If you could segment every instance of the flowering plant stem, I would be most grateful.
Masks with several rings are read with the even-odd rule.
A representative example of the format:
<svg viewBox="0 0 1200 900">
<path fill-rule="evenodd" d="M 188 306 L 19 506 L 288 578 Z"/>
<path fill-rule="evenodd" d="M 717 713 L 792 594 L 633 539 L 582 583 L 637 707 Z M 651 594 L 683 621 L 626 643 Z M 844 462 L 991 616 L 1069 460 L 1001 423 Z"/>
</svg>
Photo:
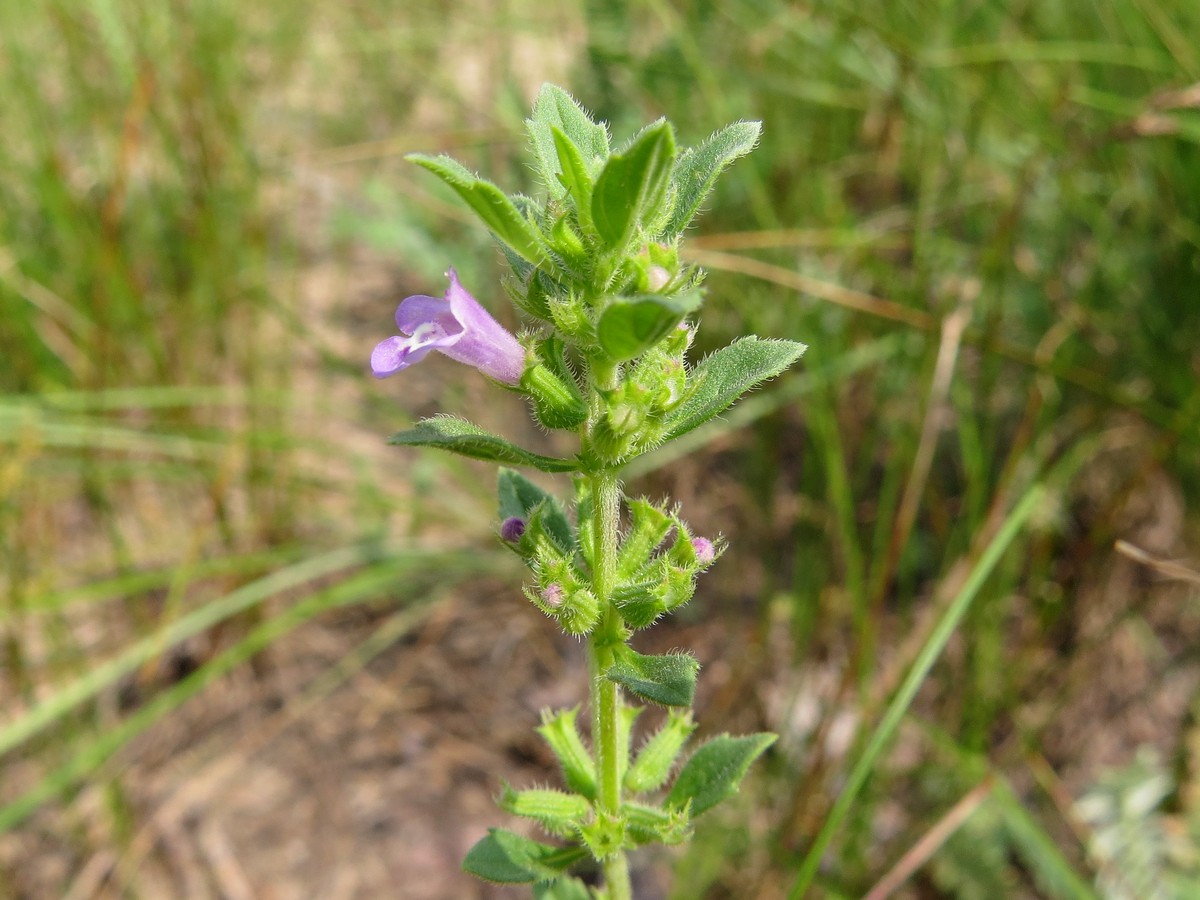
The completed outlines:
<svg viewBox="0 0 1200 900">
<path fill-rule="evenodd" d="M 626 643 L 624 624 L 612 598 L 616 554 L 617 550 L 620 497 L 618 474 L 615 469 L 604 469 L 590 476 L 594 505 L 594 552 L 593 591 L 603 608 L 601 624 L 592 634 L 590 642 L 590 696 L 597 756 L 598 806 L 609 815 L 619 818 L 622 802 L 621 777 L 622 756 L 618 734 L 622 702 L 619 686 L 602 674 L 613 664 L 613 646 Z M 619 849 L 604 860 L 604 871 L 610 900 L 629 900 L 632 896 L 626 853 Z"/>
<path fill-rule="evenodd" d="M 511 468 L 502 468 L 498 480 L 500 540 L 525 561 L 533 577 L 524 594 L 568 634 L 587 638 L 589 650 L 590 747 L 576 727 L 577 707 L 543 713 L 540 732 L 559 761 L 565 789 L 505 787 L 499 801 L 505 811 L 535 821 L 557 846 L 494 828 L 468 852 L 463 868 L 490 883 L 531 885 L 536 900 L 633 900 L 627 851 L 650 844 L 678 845 L 690 837 L 694 819 L 736 792 L 749 767 L 774 741 L 774 734 L 711 737 L 681 761 L 696 726 L 691 711 L 700 661 L 688 653 L 640 654 L 630 646 L 630 638 L 690 601 L 698 578 L 724 550 L 724 538 L 695 534 L 670 502 L 628 497 L 623 531 L 620 474 L 626 464 L 723 413 L 744 392 L 780 374 L 805 352 L 803 344 L 747 336 L 693 366 L 686 359 L 703 295 L 704 273 L 679 258 L 678 243 L 721 171 L 753 148 L 761 127 L 755 122 L 732 123 L 695 148 L 679 150 L 670 124 L 660 119 L 615 151 L 606 129 L 560 89 L 547 84 L 538 96 L 528 128 L 546 199 L 509 195 L 448 157 L 409 157 L 444 181 L 476 212 L 501 244 L 511 266 L 508 294 L 533 322 L 520 338 L 506 331 L 461 284 L 452 269 L 445 297 L 409 296 L 396 309 L 397 334 L 380 343 L 371 358 L 375 376 L 387 377 L 437 351 L 526 396 L 539 425 L 578 434 L 580 451 L 573 458 L 545 457 L 454 416 L 437 416 L 391 438 L 393 445 L 434 447 L 473 458 L 576 476 L 573 507 Z M 631 730 L 644 702 L 662 708 L 658 726 L 631 756 Z M 590 859 L 604 870 L 604 889 L 591 889 L 573 873 Z"/>
</svg>

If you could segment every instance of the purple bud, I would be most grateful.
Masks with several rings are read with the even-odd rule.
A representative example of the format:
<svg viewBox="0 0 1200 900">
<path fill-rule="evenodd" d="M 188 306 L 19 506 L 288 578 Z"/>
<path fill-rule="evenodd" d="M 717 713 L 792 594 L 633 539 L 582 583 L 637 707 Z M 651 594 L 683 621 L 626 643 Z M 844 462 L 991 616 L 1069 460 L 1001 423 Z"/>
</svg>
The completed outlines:
<svg viewBox="0 0 1200 900">
<path fill-rule="evenodd" d="M 502 523 L 500 529 L 501 538 L 505 541 L 510 543 L 514 543 L 518 541 L 524 533 L 526 529 L 526 523 L 523 519 L 514 516 L 505 519 Z"/>
<path fill-rule="evenodd" d="M 541 593 L 541 599 L 546 606 L 552 608 L 557 608 L 561 606 L 565 598 L 565 592 L 561 585 L 557 583 L 550 583 Z"/>
<path fill-rule="evenodd" d="M 693 537 L 691 541 L 697 560 L 702 565 L 707 565 L 711 563 L 715 557 L 715 549 L 713 544 L 709 539 L 702 537 Z"/>
<path fill-rule="evenodd" d="M 525 351 L 514 335 L 507 331 L 460 284 L 456 272 L 452 269 L 447 274 L 451 283 L 443 298 L 418 295 L 403 299 L 396 312 L 396 323 L 403 336 L 390 337 L 377 345 L 371 356 L 371 366 L 376 377 L 382 378 L 398 372 L 419 361 L 433 349 L 458 361 L 476 368 L 493 379 L 513 385 L 518 384 L 525 368 Z"/>
</svg>

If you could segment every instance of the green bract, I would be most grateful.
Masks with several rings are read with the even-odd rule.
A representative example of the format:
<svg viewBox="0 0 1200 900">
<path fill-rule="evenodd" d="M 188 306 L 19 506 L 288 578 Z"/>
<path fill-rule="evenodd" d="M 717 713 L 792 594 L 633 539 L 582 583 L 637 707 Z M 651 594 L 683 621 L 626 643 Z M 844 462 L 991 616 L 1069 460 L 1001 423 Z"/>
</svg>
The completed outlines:
<svg viewBox="0 0 1200 900">
<path fill-rule="evenodd" d="M 674 128 L 665 119 L 652 123 L 614 152 L 606 129 L 559 87 L 542 87 L 527 125 L 542 197 L 511 196 L 448 157 L 409 156 L 448 185 L 494 235 L 512 272 L 504 288 L 531 321 L 519 344 L 526 354 L 522 376 L 504 383 L 528 398 L 534 418 L 545 428 L 577 433 L 579 446 L 568 456 L 550 456 L 521 447 L 459 418 L 438 415 L 392 437 L 392 444 L 435 447 L 475 459 L 575 476 L 571 504 L 511 468 L 499 470 L 498 528 L 502 540 L 527 563 L 531 573 L 525 596 L 566 633 L 587 638 L 591 665 L 590 726 L 580 729 L 575 708 L 545 713 L 539 730 L 558 762 L 565 789 L 504 787 L 499 803 L 508 813 L 531 820 L 558 844 L 543 843 L 495 829 L 466 855 L 465 870 L 492 883 L 532 884 L 535 898 L 585 900 L 589 889 L 568 873 L 588 856 L 603 868 L 606 900 L 630 900 L 627 850 L 649 843 L 677 844 L 690 834 L 692 819 L 735 792 L 750 765 L 775 740 L 772 734 L 712 738 L 679 764 L 695 725 L 690 711 L 701 663 L 690 654 L 644 655 L 630 647 L 630 637 L 691 600 L 700 576 L 723 552 L 723 538 L 696 535 L 670 503 L 623 498 L 618 484 L 622 465 L 720 415 L 746 392 L 787 370 L 806 350 L 798 342 L 744 337 L 693 366 L 687 358 L 704 295 L 702 272 L 681 262 L 678 243 L 723 170 L 754 147 L 762 127 L 756 122 L 734 122 L 694 148 L 678 150 Z M 636 724 L 643 707 L 626 702 L 626 694 L 666 708 L 665 719 L 648 738 L 637 739 Z M 425 327 L 444 327 L 433 309 Z M 439 347 L 456 339 L 438 334 Z"/>
</svg>

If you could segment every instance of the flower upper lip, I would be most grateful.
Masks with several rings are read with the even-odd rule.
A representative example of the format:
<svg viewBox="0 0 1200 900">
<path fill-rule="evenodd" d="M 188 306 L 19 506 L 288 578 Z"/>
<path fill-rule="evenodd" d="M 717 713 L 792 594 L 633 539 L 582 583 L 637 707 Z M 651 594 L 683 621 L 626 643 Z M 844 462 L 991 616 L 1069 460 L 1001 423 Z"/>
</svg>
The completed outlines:
<svg viewBox="0 0 1200 900">
<path fill-rule="evenodd" d="M 419 295 L 408 297 L 399 304 L 395 318 L 402 335 L 390 337 L 376 346 L 371 357 L 372 371 L 376 377 L 383 378 L 402 370 L 419 361 L 433 349 L 476 368 L 495 380 L 515 385 L 520 381 L 525 367 L 525 352 L 517 339 L 494 319 L 480 303 L 463 288 L 454 269 L 447 272 L 450 284 L 443 298 Z"/>
</svg>

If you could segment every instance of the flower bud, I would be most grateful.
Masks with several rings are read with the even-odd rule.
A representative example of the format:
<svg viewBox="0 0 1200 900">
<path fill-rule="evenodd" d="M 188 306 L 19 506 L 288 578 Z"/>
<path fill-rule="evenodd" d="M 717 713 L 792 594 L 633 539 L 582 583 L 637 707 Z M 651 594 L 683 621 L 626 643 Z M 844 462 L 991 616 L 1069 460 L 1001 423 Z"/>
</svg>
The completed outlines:
<svg viewBox="0 0 1200 900">
<path fill-rule="evenodd" d="M 681 361 L 695 338 L 695 327 L 684 320 L 664 340 L 660 346 L 664 354 Z"/>
<path fill-rule="evenodd" d="M 663 365 L 663 388 L 656 400 L 656 407 L 663 412 L 669 412 L 677 406 L 683 398 L 686 388 L 686 372 L 682 363 L 675 359 L 670 359 Z"/>
<path fill-rule="evenodd" d="M 538 573 L 537 586 L 525 588 L 526 596 L 543 612 L 556 620 L 566 633 L 580 636 L 591 631 L 600 619 L 600 605 L 571 561 L 560 556 L 555 558 L 539 558 L 534 564 Z"/>
<path fill-rule="evenodd" d="M 648 564 L 653 553 L 666 538 L 672 526 L 672 521 L 668 514 L 645 499 L 637 499 L 629 501 L 629 508 L 632 521 L 631 526 L 620 547 L 617 562 L 617 577 L 622 580 L 631 579 Z"/>
<path fill-rule="evenodd" d="M 571 260 L 581 260 L 586 258 L 586 249 L 580 237 L 571 226 L 566 216 L 562 216 L 553 226 L 552 235 L 553 247 L 561 254 Z"/>
<path fill-rule="evenodd" d="M 616 432 L 606 415 L 595 423 L 589 434 L 590 449 L 599 461 L 608 462 L 618 462 L 628 455 L 635 443 L 634 435 L 626 432 Z"/>
<path fill-rule="evenodd" d="M 550 319 L 558 331 L 569 338 L 579 338 L 587 335 L 593 329 L 587 308 L 583 301 L 571 295 L 563 299 L 550 297 L 547 302 Z"/>
<path fill-rule="evenodd" d="M 600 618 L 600 605 L 591 591 L 586 588 L 579 588 L 566 597 L 556 616 L 560 624 L 566 632 L 575 635 L 585 635 L 594 629 Z"/>
<path fill-rule="evenodd" d="M 632 379 L 624 383 L 607 397 L 606 420 L 615 435 L 631 435 L 637 431 L 645 421 L 650 410 L 650 390 Z"/>
<path fill-rule="evenodd" d="M 665 610 L 669 612 L 687 603 L 694 596 L 695 586 L 695 581 L 692 573 L 678 566 L 664 565 L 664 576 L 659 588 L 661 601 Z"/>
<path fill-rule="evenodd" d="M 536 417 L 543 426 L 553 429 L 575 429 L 587 419 L 587 409 L 577 386 L 572 379 L 562 377 L 540 362 L 536 362 L 524 371 L 520 381 L 520 387 L 532 400 Z"/>
<path fill-rule="evenodd" d="M 677 533 L 674 542 L 665 555 L 671 564 L 677 566 L 692 576 L 711 565 L 723 547 L 716 544 L 708 538 L 692 535 L 684 523 L 676 517 L 674 521 Z"/>
<path fill-rule="evenodd" d="M 671 281 L 671 273 L 661 266 L 655 265 L 651 265 L 646 271 L 647 284 L 651 292 L 659 292 Z"/>
<path fill-rule="evenodd" d="M 526 523 L 524 519 L 515 516 L 511 516 L 503 521 L 500 528 L 501 539 L 508 543 L 517 543 L 526 530 Z"/>
<path fill-rule="evenodd" d="M 609 407 L 605 413 L 610 427 L 615 434 L 626 435 L 634 433 L 645 420 L 647 411 L 645 407 L 625 402 L 621 402 Z"/>
<path fill-rule="evenodd" d="M 552 317 L 549 304 L 550 286 L 554 283 L 542 272 L 536 269 L 531 271 L 523 282 L 510 282 L 507 288 L 515 305 L 533 317 L 546 321 L 551 321 Z"/>
<path fill-rule="evenodd" d="M 614 591 L 613 600 L 626 624 L 633 629 L 642 629 L 651 625 L 661 617 L 666 611 L 656 585 L 652 583 L 624 584 Z"/>
<path fill-rule="evenodd" d="M 565 593 L 561 585 L 556 582 L 550 584 L 542 590 L 540 596 L 543 604 L 554 611 L 562 606 L 565 595 Z"/>
</svg>

